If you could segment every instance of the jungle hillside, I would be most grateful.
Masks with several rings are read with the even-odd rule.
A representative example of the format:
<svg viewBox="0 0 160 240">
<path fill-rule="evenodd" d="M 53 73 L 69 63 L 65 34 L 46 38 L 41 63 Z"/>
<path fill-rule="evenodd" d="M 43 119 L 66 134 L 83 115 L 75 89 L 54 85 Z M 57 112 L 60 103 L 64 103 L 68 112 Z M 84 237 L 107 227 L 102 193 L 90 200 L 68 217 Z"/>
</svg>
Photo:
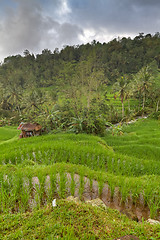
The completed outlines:
<svg viewBox="0 0 160 240">
<path fill-rule="evenodd" d="M 140 33 L 133 39 L 124 37 L 115 39 L 107 43 L 95 42 L 74 46 L 64 46 L 62 50 L 56 49 L 52 51 L 44 48 L 41 54 L 36 55 L 25 49 L 23 55 L 9 56 L 0 64 L 0 239 L 64 239 L 68 240 L 91 239 L 152 240 L 160 239 L 160 106 L 160 32 L 153 35 Z M 18 138 L 22 129 L 17 129 L 21 122 L 26 123 L 41 124 L 42 131 L 40 136 Z"/>
<path fill-rule="evenodd" d="M 44 128 L 48 132 L 55 129 L 66 130 L 77 132 L 82 132 L 99 134 L 103 134 L 106 127 L 107 122 L 115 123 L 129 119 L 135 116 L 150 115 L 159 116 L 159 108 L 160 76 L 159 72 L 160 64 L 160 33 L 155 33 L 154 35 L 141 33 L 133 39 L 129 38 L 119 38 L 103 44 L 95 41 L 91 43 L 74 46 L 64 46 L 62 50 L 56 49 L 53 52 L 48 49 L 44 49 L 41 54 L 34 55 L 27 50 L 24 51 L 24 55 L 8 56 L 0 66 L 0 109 L 1 125 L 8 124 L 17 124 L 22 121 L 24 122 L 29 121 L 39 122 Z"/>
</svg>

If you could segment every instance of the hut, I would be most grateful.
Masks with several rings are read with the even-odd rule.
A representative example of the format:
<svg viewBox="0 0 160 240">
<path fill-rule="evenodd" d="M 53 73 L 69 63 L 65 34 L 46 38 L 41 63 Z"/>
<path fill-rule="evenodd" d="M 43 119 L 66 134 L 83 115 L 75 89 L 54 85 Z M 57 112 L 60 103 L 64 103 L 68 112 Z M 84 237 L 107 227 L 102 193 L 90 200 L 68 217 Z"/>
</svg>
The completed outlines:
<svg viewBox="0 0 160 240">
<path fill-rule="evenodd" d="M 22 122 L 17 129 L 21 130 L 21 133 L 19 137 L 22 138 L 24 138 L 34 136 L 39 136 L 41 133 L 42 126 L 40 124 L 36 123 L 24 123 Z"/>
</svg>

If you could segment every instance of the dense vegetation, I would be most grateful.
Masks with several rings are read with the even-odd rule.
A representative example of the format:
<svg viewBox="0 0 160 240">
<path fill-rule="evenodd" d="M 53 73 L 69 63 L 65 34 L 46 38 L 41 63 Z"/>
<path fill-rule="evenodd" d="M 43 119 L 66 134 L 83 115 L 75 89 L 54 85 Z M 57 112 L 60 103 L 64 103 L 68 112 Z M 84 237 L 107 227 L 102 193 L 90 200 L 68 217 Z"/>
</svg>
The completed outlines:
<svg viewBox="0 0 160 240">
<path fill-rule="evenodd" d="M 159 106 L 160 76 L 159 72 L 160 62 L 160 33 L 153 35 L 141 33 L 132 40 L 129 38 L 115 39 L 108 43 L 101 43 L 94 41 L 90 44 L 75 46 L 66 46 L 60 51 L 56 48 L 53 53 L 49 49 L 44 49 L 41 54 L 33 55 L 27 50 L 24 51 L 24 56 L 19 55 L 6 57 L 0 67 L 0 107 L 1 125 L 7 122 L 11 123 L 16 123 L 21 120 L 26 121 L 30 120 L 40 122 L 48 131 L 51 129 L 68 129 L 75 132 L 82 132 L 103 134 L 107 122 L 118 122 L 123 119 L 137 115 L 154 113 L 157 118 L 159 115 Z"/>
<path fill-rule="evenodd" d="M 86 189 L 86 178 L 89 184 L 88 188 L 92 192 L 97 183 L 97 196 L 102 197 L 104 188 L 113 203 L 115 198 L 125 209 L 131 203 L 131 210 L 148 211 L 150 218 L 160 218 L 160 168 L 159 164 L 160 154 L 159 142 L 160 132 L 159 124 L 160 116 L 159 106 L 160 96 L 160 33 L 154 35 L 141 33 L 133 39 L 128 38 L 116 39 L 108 43 L 101 43 L 94 41 L 90 44 L 75 46 L 65 46 L 61 51 L 44 49 L 41 54 L 33 55 L 28 50 L 24 50 L 24 56 L 19 55 L 6 57 L 0 67 L 0 216 L 0 238 L 5 239 L 57 239 L 113 239 L 126 234 L 136 235 L 143 239 L 159 239 L 159 225 L 153 226 L 148 225 L 143 217 L 137 218 L 143 222 L 139 224 L 128 219 L 118 212 L 108 209 L 95 208 L 80 204 L 71 203 L 64 200 L 68 195 L 78 195 L 81 200 Z M 42 124 L 44 132 L 42 136 L 23 139 L 18 139 L 17 125 L 22 121 L 27 122 L 37 122 Z M 51 203 L 54 198 L 59 199 L 57 207 L 53 209 Z M 144 117 L 129 125 L 128 121 L 139 116 Z M 76 177 L 80 180 L 77 184 Z"/>
<path fill-rule="evenodd" d="M 1 239 L 43 239 L 49 240 L 54 239 L 64 239 L 69 240 L 76 239 L 74 240 L 83 239 L 90 239 L 94 240 L 99 239 L 108 239 L 112 240 L 117 238 L 119 236 L 126 235 L 130 234 L 138 236 L 143 240 L 154 239 L 160 239 L 159 230 L 160 230 L 158 226 L 152 226 L 147 223 L 140 224 L 136 222 L 131 221 L 126 217 L 120 214 L 116 211 L 109 209 L 105 210 L 89 206 L 69 202 L 62 200 L 58 202 L 58 207 L 53 209 L 51 206 L 37 210 L 31 213 L 17 214 L 9 215 L 11 214 L 1 215 L 0 218 L 0 235 Z"/>
<path fill-rule="evenodd" d="M 69 195 L 74 195 L 76 190 L 77 186 L 74 176 L 78 174 L 80 178 L 80 184 L 78 188 L 78 195 L 81 198 L 85 189 L 85 177 L 89 178 L 91 190 L 94 181 L 98 181 L 98 194 L 100 197 L 105 183 L 109 186 L 111 197 L 113 197 L 118 186 L 121 198 L 121 204 L 127 203 L 128 198 L 132 197 L 133 202 L 132 204 L 136 207 L 141 196 L 144 205 L 149 207 L 151 217 L 156 219 L 159 215 L 160 201 L 160 188 L 159 151 L 155 159 L 153 152 L 158 147 L 153 145 L 159 138 L 160 133 L 158 120 L 142 119 L 132 125 L 120 127 L 124 135 L 112 135 L 113 129 L 108 129 L 103 139 L 99 137 L 82 134 L 75 135 L 66 133 L 50 134 L 38 137 L 18 140 L 18 131 L 13 127 L 0 127 L 1 140 L 0 145 L 0 175 L 1 191 L 0 198 L 1 206 L 0 210 L 1 216 L 0 220 L 1 222 L 0 229 L 2 230 L 1 239 L 20 239 L 28 236 L 28 239 L 36 238 L 43 239 L 54 239 L 57 235 L 59 239 L 111 239 L 128 234 L 132 234 L 140 237 L 140 239 L 159 239 L 159 225 L 151 226 L 142 219 L 142 223 L 137 223 L 128 219 L 116 211 L 97 209 L 87 206 L 59 200 L 57 208 L 52 209 L 51 204 L 53 198 L 65 198 Z M 127 143 L 138 145 L 138 141 L 142 141 L 138 149 L 139 155 L 137 155 L 134 147 L 132 153 L 129 147 L 127 149 Z M 68 193 L 68 173 L 71 177 L 70 190 Z M 46 180 L 50 177 L 50 187 L 47 189 Z M 154 129 L 154 140 L 149 129 Z M 85 229 L 85 221 L 89 221 Z M 38 183 L 34 182 L 37 177 Z M 149 148 L 150 144 L 153 148 Z M 107 228 L 103 227 L 107 224 Z M 147 150 L 144 155 L 144 150 Z"/>
</svg>

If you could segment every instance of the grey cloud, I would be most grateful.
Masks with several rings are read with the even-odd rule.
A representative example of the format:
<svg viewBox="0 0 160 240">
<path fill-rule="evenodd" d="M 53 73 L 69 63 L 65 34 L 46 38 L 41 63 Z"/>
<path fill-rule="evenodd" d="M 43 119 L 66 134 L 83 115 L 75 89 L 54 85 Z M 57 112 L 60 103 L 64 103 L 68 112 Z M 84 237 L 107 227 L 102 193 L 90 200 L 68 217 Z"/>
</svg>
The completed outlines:
<svg viewBox="0 0 160 240">
<path fill-rule="evenodd" d="M 135 36 L 140 32 L 149 33 L 154 33 L 160 30 L 160 13 L 159 15 L 160 4 L 160 0 L 0 0 L 0 17 L 0 60 L 5 56 L 21 53 L 26 49 L 32 52 L 41 52 L 42 49 L 47 48 L 53 50 L 57 47 L 61 48 L 64 45 L 81 44 L 83 41 L 96 39 L 100 38 L 104 41 L 110 40 L 114 36 L 124 36 L 122 35 Z M 91 30 L 91 35 L 88 37 L 84 34 L 85 30 Z"/>
<path fill-rule="evenodd" d="M 71 40 L 72 42 L 77 38 L 78 41 L 78 36 L 79 34 L 83 35 L 83 32 L 81 28 L 79 27 L 76 26 L 78 25 L 70 25 L 69 23 L 65 23 L 61 25 L 60 30 L 59 39 L 62 43 L 62 39 L 64 41 L 65 38 L 66 42 L 69 42 Z"/>
<path fill-rule="evenodd" d="M 17 8 L 11 8 L 6 10 L 4 21 L 0 20 L 0 57 L 1 61 L 4 56 L 22 53 L 26 49 L 32 52 L 40 52 L 42 49 L 47 48 L 53 50 L 57 47 L 61 47 L 67 44 L 78 44 L 78 35 L 83 33 L 81 28 L 71 23 L 59 23 L 54 15 L 52 16 L 48 16 L 44 15 L 42 6 L 38 2 L 37 0 L 14 0 L 17 4 Z"/>
<path fill-rule="evenodd" d="M 120 34 L 129 33 L 133 33 L 135 34 L 139 32 L 154 32 L 158 31 L 159 27 L 160 16 L 159 12 L 160 6 L 160 0 L 98 0 L 100 1 L 94 0 L 81 0 L 83 1 L 75 0 L 70 0 L 69 2 L 71 7 L 75 9 L 72 12 L 72 17 L 75 22 L 79 23 L 83 26 L 87 28 L 94 28 L 98 32 L 102 28 L 106 29 L 110 34 L 115 33 L 122 33 Z"/>
</svg>

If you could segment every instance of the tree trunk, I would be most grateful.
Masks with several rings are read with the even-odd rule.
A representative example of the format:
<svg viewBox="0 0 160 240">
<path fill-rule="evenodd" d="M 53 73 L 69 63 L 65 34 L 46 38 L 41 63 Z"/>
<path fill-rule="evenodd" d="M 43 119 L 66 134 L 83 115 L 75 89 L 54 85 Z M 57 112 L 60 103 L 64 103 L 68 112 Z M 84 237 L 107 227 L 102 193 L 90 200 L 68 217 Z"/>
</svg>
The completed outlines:
<svg viewBox="0 0 160 240">
<path fill-rule="evenodd" d="M 159 108 L 159 100 L 157 101 L 156 112 L 158 112 Z"/>
<path fill-rule="evenodd" d="M 144 111 L 145 103 L 145 94 L 143 97 L 143 106 L 142 107 Z"/>
<path fill-rule="evenodd" d="M 21 115 L 21 110 L 19 104 L 18 106 L 18 110 L 20 115 Z"/>
<path fill-rule="evenodd" d="M 128 98 L 128 107 L 130 113 L 130 100 Z"/>
<path fill-rule="evenodd" d="M 124 118 L 124 102 L 122 102 L 122 118 Z"/>
<path fill-rule="evenodd" d="M 90 95 L 88 93 L 87 102 L 87 108 L 89 112 L 90 106 Z"/>
</svg>

